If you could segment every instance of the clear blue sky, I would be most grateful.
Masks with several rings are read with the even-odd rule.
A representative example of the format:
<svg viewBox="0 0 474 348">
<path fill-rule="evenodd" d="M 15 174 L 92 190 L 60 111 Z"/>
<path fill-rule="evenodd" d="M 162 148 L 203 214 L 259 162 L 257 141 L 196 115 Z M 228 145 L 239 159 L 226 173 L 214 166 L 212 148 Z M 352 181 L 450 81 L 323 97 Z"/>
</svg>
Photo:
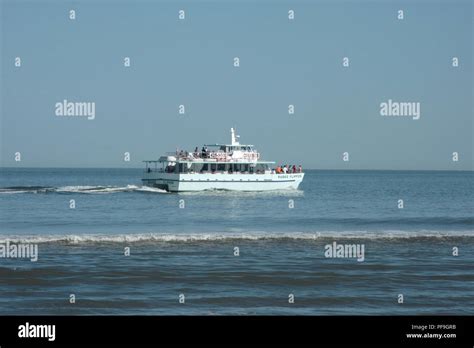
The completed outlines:
<svg viewBox="0 0 474 348">
<path fill-rule="evenodd" d="M 31 167 L 140 167 L 142 159 L 153 159 L 178 147 L 192 149 L 198 144 L 230 141 L 229 127 L 236 127 L 243 143 L 255 144 L 266 159 L 318 169 L 473 169 L 473 1 L 296 1 L 33 1 L 2 0 L 1 147 L 1 165 Z M 96 120 L 55 117 L 55 103 L 63 100 L 96 102 Z M 416 121 L 409 118 L 383 118 L 379 113 L 380 103 L 388 100 L 421 102 L 421 118 Z M 186 105 L 186 116 L 178 115 L 178 104 Z M 346 56 L 350 58 L 350 68 L 343 68 L 341 59 Z M 76 21 L 68 20 L 69 9 L 76 9 Z M 186 11 L 186 21 L 177 20 L 180 8 Z M 288 9 L 295 9 L 295 21 L 288 21 Z M 125 56 L 131 57 L 131 68 L 122 67 Z M 131 163 L 123 162 L 123 152 L 131 152 Z M 459 57 L 459 68 L 451 67 L 452 56 Z M 461 160 L 453 164 L 450 156 L 456 150 Z M 397 9 L 404 9 L 405 20 L 397 20 Z M 233 68 L 233 59 L 240 56 L 241 68 Z M 341 154 L 346 151 L 350 153 L 350 162 L 343 162 Z M 19 55 L 23 67 L 15 69 L 14 60 Z M 14 154 L 21 151 L 22 163 L 14 162 Z M 294 104 L 296 113 L 288 116 L 288 104 Z"/>
</svg>

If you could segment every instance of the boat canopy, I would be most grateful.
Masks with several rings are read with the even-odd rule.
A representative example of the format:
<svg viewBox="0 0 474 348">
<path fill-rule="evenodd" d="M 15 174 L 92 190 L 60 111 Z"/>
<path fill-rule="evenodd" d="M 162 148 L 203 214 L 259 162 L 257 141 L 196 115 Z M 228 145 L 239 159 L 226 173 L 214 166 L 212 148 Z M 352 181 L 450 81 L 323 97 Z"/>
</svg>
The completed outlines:
<svg viewBox="0 0 474 348">
<path fill-rule="evenodd" d="M 166 156 L 161 156 L 158 161 L 159 162 L 176 162 L 177 160 L 176 156 L 170 155 Z"/>
</svg>

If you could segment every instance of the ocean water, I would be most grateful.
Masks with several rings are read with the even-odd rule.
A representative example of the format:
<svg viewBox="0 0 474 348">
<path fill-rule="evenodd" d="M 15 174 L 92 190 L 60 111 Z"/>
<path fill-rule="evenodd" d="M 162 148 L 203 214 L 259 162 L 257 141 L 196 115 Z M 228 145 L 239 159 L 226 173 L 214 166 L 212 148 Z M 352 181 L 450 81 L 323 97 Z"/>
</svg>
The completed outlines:
<svg viewBox="0 0 474 348">
<path fill-rule="evenodd" d="M 0 169 L 0 244 L 30 243 L 38 246 L 38 260 L 0 257 L 0 314 L 7 314 L 250 314 L 275 315 L 377 314 L 390 315 L 417 314 L 474 314 L 474 172 L 390 171 L 308 171 L 299 190 L 254 193 L 215 191 L 196 193 L 171 193 L 141 186 L 141 169 L 42 169 Z M 334 242 L 338 245 L 355 245 L 364 248 L 363 262 L 353 257 L 328 258 L 325 252 Z M 70 294 L 75 294 L 76 302 L 70 304 Z M 124 256 L 124 248 L 130 248 L 130 256 Z M 403 199 L 403 209 L 398 209 L 399 199 Z M 75 209 L 70 209 L 70 200 L 75 200 Z M 458 256 L 453 256 L 453 248 L 458 248 Z M 184 303 L 179 302 L 180 293 L 184 295 Z M 294 303 L 289 303 L 290 294 L 294 295 Z M 399 303 L 399 294 L 403 294 L 403 303 Z M 233 255 L 237 246 L 240 256 Z"/>
</svg>

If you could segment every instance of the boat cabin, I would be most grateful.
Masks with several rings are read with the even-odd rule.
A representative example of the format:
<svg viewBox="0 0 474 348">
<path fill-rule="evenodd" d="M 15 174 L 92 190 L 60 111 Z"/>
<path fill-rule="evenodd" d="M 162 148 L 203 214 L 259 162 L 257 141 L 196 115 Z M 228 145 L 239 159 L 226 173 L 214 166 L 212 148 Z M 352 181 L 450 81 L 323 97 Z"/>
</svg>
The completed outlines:
<svg viewBox="0 0 474 348">
<path fill-rule="evenodd" d="M 172 156 L 163 156 L 157 161 L 145 161 L 146 166 L 145 171 L 148 172 L 156 172 L 182 174 L 187 173 L 191 174 L 196 173 L 225 173 L 258 174 L 269 173 L 271 170 L 270 165 L 275 162 L 245 162 L 241 161 L 237 162 L 220 162 L 216 160 L 179 160 Z"/>
</svg>

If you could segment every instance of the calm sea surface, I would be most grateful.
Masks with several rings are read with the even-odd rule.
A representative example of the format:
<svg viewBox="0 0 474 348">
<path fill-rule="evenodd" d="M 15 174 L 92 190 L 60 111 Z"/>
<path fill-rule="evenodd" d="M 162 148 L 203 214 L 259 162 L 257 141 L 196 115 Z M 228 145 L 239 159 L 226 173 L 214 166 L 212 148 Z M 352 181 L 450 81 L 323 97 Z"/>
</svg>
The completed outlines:
<svg viewBox="0 0 474 348">
<path fill-rule="evenodd" d="M 299 190 L 261 193 L 211 192 L 174 194 L 141 186 L 141 169 L 0 169 L 0 244 L 34 243 L 38 248 L 38 260 L 0 257 L 0 314 L 380 314 L 474 314 L 474 172 L 390 171 L 308 171 Z M 364 248 L 364 261 L 352 257 L 327 258 L 324 251 L 335 242 L 337 246 L 355 245 Z M 74 305 L 69 302 L 70 294 L 77 296 Z M 184 294 L 185 303 L 179 303 L 179 294 Z M 294 294 L 294 303 L 289 303 L 289 294 Z M 125 248 L 130 248 L 130 256 L 124 256 Z M 403 303 L 398 303 L 399 294 L 403 294 Z M 71 209 L 71 200 L 75 200 L 75 209 Z M 459 256 L 452 256 L 455 246 Z M 403 199 L 403 210 L 397 207 Z M 237 246 L 240 256 L 234 255 Z"/>
</svg>

